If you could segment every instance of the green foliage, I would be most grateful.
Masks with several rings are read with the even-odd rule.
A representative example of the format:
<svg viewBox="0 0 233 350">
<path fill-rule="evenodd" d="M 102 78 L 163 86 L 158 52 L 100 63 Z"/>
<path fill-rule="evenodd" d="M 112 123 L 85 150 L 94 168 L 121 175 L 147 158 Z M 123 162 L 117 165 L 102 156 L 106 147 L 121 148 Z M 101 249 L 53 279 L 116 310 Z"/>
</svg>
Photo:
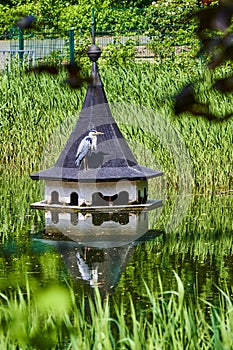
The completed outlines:
<svg viewBox="0 0 233 350">
<path fill-rule="evenodd" d="M 19 5 L 15 7 L 11 7 L 7 5 L 4 6 L 0 4 L 0 39 L 4 38 L 4 34 L 9 35 L 10 31 L 10 30 L 16 23 L 18 19 L 23 17 L 35 11 L 35 7 L 33 3 L 29 4 Z"/>
<path fill-rule="evenodd" d="M 54 1 L 50 0 L 40 0 L 35 3 L 31 1 L 23 1 L 13 5 L 13 7 L 8 5 L 1 5 L 0 11 L 2 28 L 9 30 L 18 18 L 31 14 L 35 15 L 40 23 L 42 18 L 46 18 L 51 20 L 50 25 L 51 29 L 56 30 L 67 30 L 72 27 L 79 31 L 81 27 L 83 32 L 90 31 L 92 8 L 95 8 L 95 17 L 97 33 L 110 31 L 116 33 L 129 33 L 130 31 L 143 32 L 147 31 L 151 36 L 159 30 L 163 36 L 168 29 L 171 36 L 178 28 L 186 29 L 187 25 L 181 16 L 186 14 L 194 4 L 194 0 L 191 1 L 188 7 L 185 1 L 179 2 L 179 4 L 171 2 L 166 3 L 157 1 L 155 5 L 150 5 L 147 1 L 127 2 L 129 1 L 120 2 L 108 0 L 91 2 L 82 0 L 80 3 L 58 0 Z M 37 28 L 40 32 L 44 28 L 38 25 Z M 171 24 L 177 26 L 171 30 Z"/>
<path fill-rule="evenodd" d="M 75 60 L 80 67 L 82 67 L 82 69 L 88 76 L 90 73 L 91 67 L 91 63 L 89 58 L 87 55 L 88 48 L 91 44 L 91 39 L 87 37 L 87 39 L 85 36 L 81 36 L 78 40 L 75 41 L 75 50 L 74 48 L 75 54 Z"/>
<path fill-rule="evenodd" d="M 59 28 L 66 30 L 71 27 L 75 29 L 78 33 L 82 30 L 81 34 L 86 34 L 87 32 L 90 36 L 91 28 L 91 8 L 92 10 L 91 4 L 84 6 L 76 4 L 74 5 L 70 5 L 63 8 L 60 15 L 59 20 Z"/>
<path fill-rule="evenodd" d="M 136 8 L 138 7 L 132 7 L 130 8 L 97 8 L 95 11 L 96 22 L 96 26 L 97 34 L 103 35 L 103 34 L 107 35 L 112 32 L 114 36 L 118 34 L 129 35 L 131 32 L 138 33 L 142 32 L 148 29 L 148 25 L 152 19 L 147 17 L 147 10 Z"/>
<path fill-rule="evenodd" d="M 127 40 L 123 43 L 118 39 L 115 39 L 113 44 L 107 44 L 104 48 L 102 52 L 101 57 L 104 63 L 104 64 L 109 65 L 123 65 L 123 66 L 131 63 L 135 61 L 136 53 L 136 45 L 137 45 L 136 41 L 135 41 L 131 39 Z"/>
<path fill-rule="evenodd" d="M 72 27 L 75 31 L 75 36 L 76 42 L 80 43 L 83 39 L 91 36 L 91 18 L 92 8 L 95 7 L 96 36 L 115 37 L 120 41 L 119 36 L 127 36 L 129 41 L 124 44 L 119 42 L 117 46 L 118 52 L 114 52 L 114 45 L 108 44 L 103 55 L 107 62 L 111 59 L 115 62 L 124 63 L 127 57 L 131 60 L 135 55 L 135 48 L 130 47 L 129 43 L 133 44 L 131 35 L 145 35 L 151 38 L 148 48 L 155 54 L 155 59 L 158 60 L 170 57 L 172 60 L 177 53 L 187 57 L 187 60 L 197 52 L 199 43 L 194 34 L 195 22 L 194 20 L 186 22 L 185 16 L 193 10 L 197 6 L 193 0 L 187 4 L 185 1 L 179 2 L 156 2 L 146 8 L 141 8 L 142 2 L 131 3 L 127 1 L 116 3 L 110 0 L 100 1 L 93 3 L 86 1 L 79 3 L 62 2 L 58 0 L 54 3 L 50 0 L 41 0 L 36 2 L 35 6 L 29 1 L 21 3 L 14 7 L 13 13 L 11 7 L 4 5 L 0 11 L 3 33 L 8 32 L 17 19 L 29 14 L 34 14 L 37 19 L 35 23 L 35 29 L 27 30 L 26 36 L 33 36 L 35 32 L 37 37 L 43 33 L 59 33 L 60 37 L 66 36 L 67 30 Z M 81 51 L 76 49 L 76 52 Z"/>
<path fill-rule="evenodd" d="M 151 18 L 151 25 L 148 30 L 148 34 L 151 38 L 150 47 L 153 51 L 158 59 L 166 57 L 171 57 L 181 51 L 184 51 L 187 57 L 193 56 L 197 53 L 199 44 L 195 33 L 196 25 L 195 19 L 187 17 L 198 8 L 196 2 L 192 0 L 187 3 L 186 1 L 169 1 L 165 2 L 161 1 L 153 2 L 151 6 L 147 10 L 149 18 Z"/>
</svg>

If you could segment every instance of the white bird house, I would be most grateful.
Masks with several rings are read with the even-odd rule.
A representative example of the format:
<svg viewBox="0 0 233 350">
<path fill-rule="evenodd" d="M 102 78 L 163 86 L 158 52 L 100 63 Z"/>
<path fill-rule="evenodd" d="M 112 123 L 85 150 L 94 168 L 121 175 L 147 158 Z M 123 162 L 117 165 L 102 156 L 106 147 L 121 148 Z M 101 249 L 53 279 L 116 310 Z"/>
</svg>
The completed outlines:
<svg viewBox="0 0 233 350">
<path fill-rule="evenodd" d="M 87 50 L 92 63 L 91 81 L 88 86 L 82 110 L 76 125 L 57 161 L 53 167 L 31 175 L 32 180 L 45 180 L 45 198 L 40 202 L 32 204 L 33 208 L 51 209 L 55 208 L 76 210 L 85 212 L 97 209 L 108 210 L 112 208 L 131 211 L 135 209 L 153 208 L 161 204 L 161 201 L 148 199 L 148 179 L 164 175 L 161 171 L 155 170 L 139 165 L 136 160 L 113 117 L 109 107 L 102 82 L 100 78 L 96 61 L 100 55 L 100 49 L 94 44 Z"/>
</svg>

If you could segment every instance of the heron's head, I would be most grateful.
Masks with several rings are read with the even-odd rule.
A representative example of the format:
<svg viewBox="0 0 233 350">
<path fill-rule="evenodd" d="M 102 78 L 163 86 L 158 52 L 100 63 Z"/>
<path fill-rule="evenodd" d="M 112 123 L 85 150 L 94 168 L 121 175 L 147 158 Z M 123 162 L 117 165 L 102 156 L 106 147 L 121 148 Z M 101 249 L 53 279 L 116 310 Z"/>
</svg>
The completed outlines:
<svg viewBox="0 0 233 350">
<path fill-rule="evenodd" d="M 100 132 L 94 129 L 92 129 L 91 131 L 90 129 L 89 136 L 91 137 L 102 134 L 105 134 L 102 132 Z"/>
</svg>

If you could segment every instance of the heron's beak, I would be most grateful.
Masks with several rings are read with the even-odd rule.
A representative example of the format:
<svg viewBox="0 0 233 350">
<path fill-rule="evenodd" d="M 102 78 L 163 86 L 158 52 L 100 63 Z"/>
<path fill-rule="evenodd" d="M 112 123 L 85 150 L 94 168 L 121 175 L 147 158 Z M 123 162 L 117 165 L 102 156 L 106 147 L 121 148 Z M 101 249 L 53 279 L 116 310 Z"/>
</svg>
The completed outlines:
<svg viewBox="0 0 233 350">
<path fill-rule="evenodd" d="M 95 135 L 103 134 L 105 133 L 97 131 L 96 130 Z"/>
</svg>

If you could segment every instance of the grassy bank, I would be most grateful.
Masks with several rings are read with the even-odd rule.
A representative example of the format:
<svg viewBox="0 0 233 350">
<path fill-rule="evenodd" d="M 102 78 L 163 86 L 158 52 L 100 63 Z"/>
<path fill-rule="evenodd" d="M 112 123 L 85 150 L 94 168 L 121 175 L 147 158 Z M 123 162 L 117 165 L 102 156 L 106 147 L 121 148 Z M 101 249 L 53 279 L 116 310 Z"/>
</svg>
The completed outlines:
<svg viewBox="0 0 233 350">
<path fill-rule="evenodd" d="M 20 289 L 10 297 L 0 294 L 1 321 L 0 342 L 2 350 L 13 349 L 69 349 L 76 350 L 100 349 L 104 350 L 115 349 L 198 349 L 229 349 L 233 347 L 232 326 L 233 309 L 229 294 L 221 293 L 221 306 L 220 310 L 213 305 L 209 305 L 210 312 L 207 316 L 202 312 L 202 307 L 207 301 L 203 300 L 195 306 L 184 301 L 184 286 L 176 274 L 177 289 L 173 291 L 163 291 L 161 284 L 158 293 L 153 295 L 145 284 L 144 293 L 148 301 L 148 308 L 142 311 L 141 315 L 137 318 L 135 312 L 135 303 L 131 298 L 130 309 L 126 310 L 123 304 L 119 305 L 115 304 L 115 311 L 110 312 L 109 299 L 102 300 L 96 289 L 93 301 L 90 297 L 85 301 L 83 297 L 77 304 L 72 291 L 66 288 L 58 287 L 51 287 L 45 290 L 39 290 L 36 295 L 31 295 L 29 286 L 27 286 L 26 297 Z"/>
</svg>

